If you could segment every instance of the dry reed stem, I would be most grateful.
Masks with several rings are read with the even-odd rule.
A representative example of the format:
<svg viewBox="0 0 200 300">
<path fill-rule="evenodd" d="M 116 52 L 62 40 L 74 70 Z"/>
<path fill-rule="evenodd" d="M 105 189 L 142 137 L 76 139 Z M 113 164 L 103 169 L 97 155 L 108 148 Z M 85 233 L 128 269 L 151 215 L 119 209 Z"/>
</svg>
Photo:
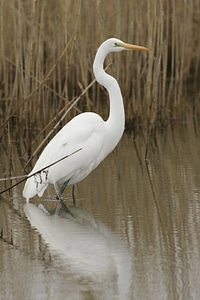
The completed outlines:
<svg viewBox="0 0 200 300">
<path fill-rule="evenodd" d="M 82 148 L 78 148 L 78 149 L 67 155 L 66 155 L 60 159 L 48 165 L 47 165 L 36 172 L 33 173 L 29 175 L 19 176 L 11 176 L 11 174 L 8 178 L 4 178 L 0 179 L 0 181 L 5 181 L 10 180 L 10 186 L 7 188 L 1 191 L 0 190 L 0 195 L 6 192 L 11 190 L 12 189 L 16 186 L 20 184 L 30 178 L 36 175 L 40 175 L 43 171 L 60 162 L 64 160 L 73 155 L 82 150 Z M 15 180 L 20 178 L 24 178 L 14 184 L 11 183 L 12 180 Z"/>
<path fill-rule="evenodd" d="M 119 81 L 124 99 L 127 121 L 134 125 L 141 124 L 153 127 L 163 125 L 172 119 L 183 118 L 187 103 L 183 96 L 185 83 L 193 79 L 193 87 L 198 88 L 198 83 L 200 64 L 199 48 L 200 2 L 196 0 L 190 2 L 154 0 L 150 2 L 136 1 L 109 0 L 105 6 L 103 1 L 68 1 L 60 0 L 56 2 L 52 1 L 32 1 L 32 6 L 27 2 L 20 0 L 18 2 L 2 0 L 0 4 L 0 102 L 1 128 L 5 128 L 6 124 L 9 120 L 11 126 L 30 128 L 34 125 L 37 130 L 49 123 L 61 109 L 67 105 L 69 101 L 81 93 L 93 79 L 92 65 L 96 49 L 103 40 L 112 36 L 118 37 L 125 41 L 142 45 L 149 47 L 150 51 L 148 57 L 141 53 L 125 53 L 109 56 L 107 61 L 113 62 L 111 72 Z M 79 105 L 80 111 L 91 110 L 98 112 L 104 117 L 108 115 L 108 106 L 104 104 L 105 92 L 101 87 L 94 85 L 85 94 L 84 98 Z M 196 112 L 200 109 L 195 109 L 198 103 L 194 98 L 193 106 Z M 72 110 L 67 118 L 72 118 L 74 113 Z"/>
</svg>

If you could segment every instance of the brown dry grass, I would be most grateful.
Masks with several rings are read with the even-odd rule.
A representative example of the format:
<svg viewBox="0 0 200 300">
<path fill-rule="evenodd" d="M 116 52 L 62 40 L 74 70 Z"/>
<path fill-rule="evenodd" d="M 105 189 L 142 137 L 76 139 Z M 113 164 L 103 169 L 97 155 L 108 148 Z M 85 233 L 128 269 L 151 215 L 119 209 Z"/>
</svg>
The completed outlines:
<svg viewBox="0 0 200 300">
<path fill-rule="evenodd" d="M 32 1 L 14 0 L 1 0 L 0 5 L 0 111 L 1 129 L 4 133 L 9 123 L 12 131 L 25 135 L 27 141 L 31 141 L 34 130 L 41 131 L 45 128 L 42 134 L 46 135 L 68 108 L 72 99 L 80 95 L 93 79 L 92 64 L 97 47 L 108 37 L 117 37 L 127 42 L 146 46 L 150 49 L 149 54 L 136 52 L 125 52 L 109 56 L 106 62 L 112 64 L 109 70 L 119 81 L 124 99 L 127 123 L 131 126 L 150 125 L 151 128 L 165 124 L 171 119 L 184 118 L 186 108 L 188 104 L 185 92 L 188 83 L 193 94 L 193 105 L 194 111 L 199 112 L 198 96 L 200 68 L 200 41 L 199 37 L 200 19 L 200 0 L 186 1 L 179 0 L 164 1 L 160 0 L 144 1 L 110 0 L 106 2 L 102 0 L 71 1 L 55 0 Z M 95 83 L 84 95 L 75 107 L 70 112 L 64 122 L 81 111 L 89 110 L 96 111 L 104 117 L 108 115 L 108 108 L 105 91 Z"/>
</svg>

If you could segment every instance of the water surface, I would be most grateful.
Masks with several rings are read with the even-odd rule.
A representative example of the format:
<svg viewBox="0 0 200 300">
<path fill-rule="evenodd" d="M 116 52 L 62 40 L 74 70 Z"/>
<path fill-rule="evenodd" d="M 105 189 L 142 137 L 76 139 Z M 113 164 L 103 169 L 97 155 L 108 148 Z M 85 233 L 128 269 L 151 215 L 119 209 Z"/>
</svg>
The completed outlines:
<svg viewBox="0 0 200 300">
<path fill-rule="evenodd" d="M 200 250 L 200 236 L 199 232 L 200 218 L 200 177 L 199 173 L 200 159 L 200 144 L 199 133 L 200 127 L 191 120 L 184 125 L 174 125 L 157 134 L 157 138 L 149 144 L 148 161 L 144 159 L 146 150 L 145 137 L 137 136 L 134 143 L 132 134 L 125 134 L 117 148 L 91 175 L 78 185 L 76 190 L 77 208 L 72 208 L 75 218 L 66 215 L 57 207 L 53 188 L 49 188 L 43 198 L 36 198 L 27 206 L 22 196 L 23 184 L 16 186 L 11 192 L 2 194 L 0 205 L 0 226 L 1 230 L 0 249 L 0 298 L 5 299 L 130 299 L 199 299 Z M 10 175 L 22 175 L 22 167 L 19 147 L 13 142 L 11 159 L 2 146 L 0 164 L 1 178 Z M 1 190 L 17 181 L 0 181 Z M 41 202 L 50 212 L 51 216 L 47 216 L 38 206 Z M 69 206 L 72 205 L 70 187 L 65 194 Z"/>
</svg>

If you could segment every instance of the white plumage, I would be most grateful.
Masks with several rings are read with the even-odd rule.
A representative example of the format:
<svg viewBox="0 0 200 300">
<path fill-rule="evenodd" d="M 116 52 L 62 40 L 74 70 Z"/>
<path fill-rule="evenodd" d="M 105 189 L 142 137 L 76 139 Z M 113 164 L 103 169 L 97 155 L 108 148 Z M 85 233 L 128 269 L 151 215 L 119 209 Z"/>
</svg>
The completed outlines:
<svg viewBox="0 0 200 300">
<path fill-rule="evenodd" d="M 81 150 L 37 174 L 27 179 L 23 192 L 23 196 L 28 199 L 33 197 L 37 194 L 41 197 L 49 184 L 62 184 L 66 182 L 69 185 L 73 185 L 84 179 L 91 171 L 97 167 L 100 163 L 115 147 L 121 138 L 124 130 L 125 119 L 123 101 L 120 89 L 116 80 L 104 71 L 103 65 L 106 55 L 111 52 L 118 52 L 126 49 L 147 50 L 147 48 L 128 44 L 114 38 L 112 38 L 105 41 L 99 48 L 95 57 L 93 68 L 94 74 L 99 84 L 103 85 L 108 91 L 110 102 L 110 112 L 108 120 L 105 121 L 97 114 L 90 112 L 83 113 L 75 117 L 62 128 L 47 145 L 39 158 L 29 176 L 81 148 Z"/>
</svg>

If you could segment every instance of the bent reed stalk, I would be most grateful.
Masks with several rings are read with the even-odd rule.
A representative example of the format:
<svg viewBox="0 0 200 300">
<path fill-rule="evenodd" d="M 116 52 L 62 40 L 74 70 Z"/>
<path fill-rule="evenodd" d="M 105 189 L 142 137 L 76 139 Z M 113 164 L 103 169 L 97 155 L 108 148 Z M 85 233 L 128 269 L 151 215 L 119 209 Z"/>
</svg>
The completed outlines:
<svg viewBox="0 0 200 300">
<path fill-rule="evenodd" d="M 40 131 L 66 107 L 74 97 L 78 97 L 94 79 L 92 71 L 93 60 L 98 46 L 108 37 L 117 37 L 127 42 L 142 45 L 149 48 L 149 55 L 142 55 L 138 52 L 110 56 L 107 61 L 111 66 L 108 71 L 117 79 L 121 87 L 125 106 L 127 127 L 138 127 L 143 126 L 149 128 L 165 125 L 172 119 L 183 119 L 188 102 L 184 96 L 186 83 L 193 82 L 191 88 L 199 89 L 198 84 L 200 60 L 199 54 L 200 44 L 199 35 L 200 17 L 200 7 L 199 0 L 189 1 L 174 0 L 166 1 L 157 0 L 147 1 L 108 1 L 106 6 L 104 0 L 94 1 L 56 1 L 50 0 L 26 2 L 21 0 L 15 1 L 2 0 L 0 4 L 0 101 L 1 136 L 8 124 L 18 135 L 22 128 L 26 129 L 25 135 L 27 140 L 32 139 L 27 132 L 31 127 L 31 133 Z M 108 114 L 107 93 L 99 86 L 95 84 L 84 93 L 81 101 L 67 114 L 67 120 L 71 119 L 78 111 L 94 111 L 106 118 Z M 195 113 L 199 113 L 198 94 L 193 89 L 193 109 Z"/>
</svg>

